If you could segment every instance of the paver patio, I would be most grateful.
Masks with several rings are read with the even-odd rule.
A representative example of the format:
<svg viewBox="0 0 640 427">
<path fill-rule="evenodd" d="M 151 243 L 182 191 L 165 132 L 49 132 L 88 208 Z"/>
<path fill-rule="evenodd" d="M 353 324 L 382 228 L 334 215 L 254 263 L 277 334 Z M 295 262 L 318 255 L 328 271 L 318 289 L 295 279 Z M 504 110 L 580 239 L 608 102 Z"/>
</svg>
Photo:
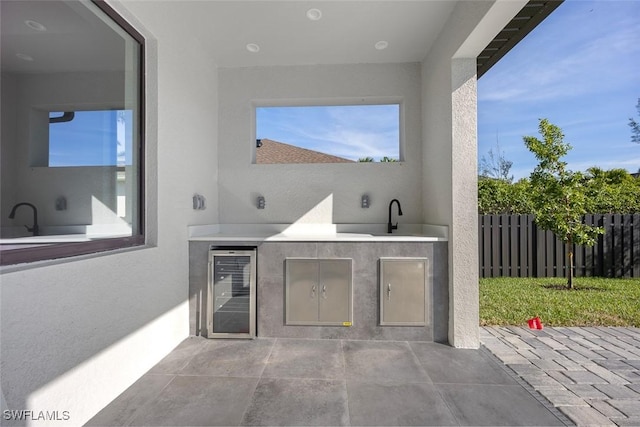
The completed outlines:
<svg viewBox="0 0 640 427">
<path fill-rule="evenodd" d="M 486 348 L 547 399 L 552 404 L 579 426 L 640 426 L 640 328 L 599 327 L 570 328 L 564 327 L 546 328 L 542 330 L 532 330 L 520 327 L 486 327 L 481 329 L 481 341 Z"/>
</svg>

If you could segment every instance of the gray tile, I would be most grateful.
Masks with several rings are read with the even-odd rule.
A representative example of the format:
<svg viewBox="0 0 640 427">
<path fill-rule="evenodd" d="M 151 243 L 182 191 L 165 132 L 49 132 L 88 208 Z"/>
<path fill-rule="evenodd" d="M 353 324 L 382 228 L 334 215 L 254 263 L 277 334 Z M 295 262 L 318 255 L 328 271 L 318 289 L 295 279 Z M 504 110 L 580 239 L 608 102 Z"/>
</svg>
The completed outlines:
<svg viewBox="0 0 640 427">
<path fill-rule="evenodd" d="M 556 363 L 560 364 L 565 370 L 576 371 L 574 370 L 582 371 L 586 370 L 582 365 L 573 361 L 573 360 L 566 359 L 564 360 L 556 361 Z"/>
<path fill-rule="evenodd" d="M 509 367 L 520 376 L 525 375 L 539 375 L 543 373 L 538 367 L 530 363 L 525 364 L 510 364 Z"/>
<path fill-rule="evenodd" d="M 607 401 L 598 399 L 591 399 L 587 401 L 587 403 L 604 415 L 610 418 L 624 418 L 625 415 L 610 405 Z"/>
<path fill-rule="evenodd" d="M 562 384 L 552 377 L 543 372 L 536 374 L 525 374 L 521 376 L 528 384 L 535 388 L 546 387 L 551 387 L 560 389 L 564 388 Z M 554 370 L 550 372 L 555 372 Z"/>
<path fill-rule="evenodd" d="M 623 358 L 619 354 L 609 350 L 601 350 L 595 349 L 597 350 L 592 350 L 601 356 L 602 358 L 609 359 L 614 359 L 614 360 Z"/>
<path fill-rule="evenodd" d="M 412 342 L 410 346 L 431 379 L 435 383 L 457 383 L 480 384 L 497 384 L 516 385 L 516 381 L 496 362 L 479 350 L 456 349 L 442 344 L 430 343 L 418 343 Z"/>
<path fill-rule="evenodd" d="M 139 410 L 131 424 L 147 426 L 154 425 L 185 426 L 239 425 L 243 414 L 247 407 L 258 382 L 258 378 L 229 378 L 198 376 L 177 376 L 154 401 Z"/>
<path fill-rule="evenodd" d="M 595 374 L 591 372 L 585 371 L 565 371 L 561 373 L 563 374 L 578 384 L 605 384 L 608 382 Z"/>
<path fill-rule="evenodd" d="M 626 384 L 630 383 L 626 379 L 619 375 L 614 372 L 595 364 L 584 364 L 585 368 L 589 371 L 597 375 L 603 379 L 607 382 L 613 384 Z"/>
<path fill-rule="evenodd" d="M 256 389 L 250 405 L 246 412 L 242 421 L 242 425 L 320 425 L 327 426 L 348 425 L 349 419 L 346 384 L 344 380 L 284 379 L 262 378 Z"/>
<path fill-rule="evenodd" d="M 616 399 L 608 401 L 610 405 L 614 407 L 623 413 L 628 417 L 640 417 L 640 405 L 638 401 L 630 400 L 623 400 Z"/>
<path fill-rule="evenodd" d="M 275 343 L 265 369 L 262 375 L 264 377 L 288 378 L 344 379 L 344 360 L 340 340 L 318 340 L 278 339 Z"/>
<path fill-rule="evenodd" d="M 582 406 L 587 407 L 589 406 L 583 399 L 579 397 L 571 391 L 565 389 L 547 388 L 541 388 L 537 391 L 542 395 L 552 404 L 555 406 Z"/>
<path fill-rule="evenodd" d="M 597 384 L 593 386 L 608 396 L 613 399 L 633 399 L 638 401 L 638 405 L 640 406 L 640 394 L 629 388 L 623 385 L 615 384 Z"/>
<path fill-rule="evenodd" d="M 628 360 L 625 361 L 625 362 L 633 367 L 638 370 L 640 370 L 640 360 L 632 359 Z"/>
<path fill-rule="evenodd" d="M 585 407 L 567 406 L 562 406 L 557 408 L 573 421 L 576 425 L 581 426 L 616 427 L 615 423 L 595 409 L 590 407 L 586 408 Z"/>
<path fill-rule="evenodd" d="M 562 421 L 526 390 L 520 386 L 493 385 L 445 384 L 436 384 L 446 402 L 456 418 L 460 425 L 488 425 L 495 426 L 499 425 L 520 426 L 547 426 L 564 425 Z"/>
<path fill-rule="evenodd" d="M 532 363 L 537 366 L 541 369 L 546 371 L 551 370 L 564 370 L 563 366 L 559 365 L 556 361 L 552 360 L 546 360 L 540 359 L 538 360 L 532 360 Z"/>
<path fill-rule="evenodd" d="M 619 426 L 627 426 L 636 427 L 640 426 L 640 417 L 632 417 L 628 418 L 614 418 L 613 421 Z"/>
<path fill-rule="evenodd" d="M 182 370 L 188 363 L 202 348 L 207 341 L 204 337 L 190 337 L 181 342 L 177 347 L 150 370 L 149 373 L 160 374 L 176 374 Z"/>
<path fill-rule="evenodd" d="M 640 385 L 640 372 L 638 371 L 619 370 L 614 373 L 628 382 L 630 383 L 634 383 Z"/>
<path fill-rule="evenodd" d="M 584 399 L 606 399 L 608 396 L 598 390 L 592 385 L 586 384 L 574 384 L 564 386 L 580 397 Z"/>
<path fill-rule="evenodd" d="M 574 350 L 559 350 L 558 352 L 568 359 L 578 364 L 586 362 L 591 362 L 589 361 L 593 360 L 579 353 Z"/>
<path fill-rule="evenodd" d="M 401 383 L 432 382 L 413 354 L 407 342 L 357 341 L 343 341 L 343 350 L 345 361 L 346 378 L 349 379 L 373 382 L 388 382 Z"/>
<path fill-rule="evenodd" d="M 400 426 L 457 425 L 457 421 L 440 395 L 434 385 L 425 383 L 405 384 L 384 384 L 368 383 L 357 381 L 347 381 L 351 425 L 378 426 Z"/>
<path fill-rule="evenodd" d="M 548 376 L 549 376 L 565 387 L 575 384 L 574 381 L 573 381 L 566 376 L 561 373 L 565 371 L 558 371 L 548 370 L 550 371 L 545 371 Z"/>
<path fill-rule="evenodd" d="M 208 340 L 201 349 L 180 372 L 181 375 L 237 376 L 242 377 L 258 377 L 262 374 L 275 340 L 262 338 L 253 340 Z"/>
<path fill-rule="evenodd" d="M 137 410 L 143 407 L 157 397 L 161 392 L 171 381 L 175 377 L 172 375 L 160 375 L 146 374 L 137 381 L 85 424 L 87 426 L 125 426 L 133 418 Z"/>
</svg>

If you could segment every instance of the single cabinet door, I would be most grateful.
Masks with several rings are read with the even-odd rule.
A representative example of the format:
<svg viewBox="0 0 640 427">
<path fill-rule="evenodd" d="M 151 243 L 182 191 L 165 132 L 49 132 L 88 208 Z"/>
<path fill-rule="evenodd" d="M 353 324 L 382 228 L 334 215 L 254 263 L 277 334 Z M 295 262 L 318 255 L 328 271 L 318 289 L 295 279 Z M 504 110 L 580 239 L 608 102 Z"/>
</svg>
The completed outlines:
<svg viewBox="0 0 640 427">
<path fill-rule="evenodd" d="M 380 258 L 380 325 L 419 326 L 426 325 L 426 298 L 427 258 Z"/>
<path fill-rule="evenodd" d="M 336 259 L 334 260 L 324 259 L 320 261 L 319 302 L 319 322 L 327 324 L 347 324 L 351 322 L 351 293 L 352 271 L 352 264 L 350 259 Z"/>
<path fill-rule="evenodd" d="M 304 259 L 287 259 L 286 262 L 286 324 L 305 324 L 314 323 L 318 321 L 319 268 L 319 264 L 316 260 Z"/>
</svg>

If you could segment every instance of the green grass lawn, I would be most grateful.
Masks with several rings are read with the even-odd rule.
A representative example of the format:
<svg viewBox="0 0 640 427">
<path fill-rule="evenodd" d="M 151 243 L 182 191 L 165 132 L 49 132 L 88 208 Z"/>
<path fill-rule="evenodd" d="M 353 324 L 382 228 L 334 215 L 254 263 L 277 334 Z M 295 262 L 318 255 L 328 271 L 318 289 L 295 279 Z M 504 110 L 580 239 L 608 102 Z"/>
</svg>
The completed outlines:
<svg viewBox="0 0 640 427">
<path fill-rule="evenodd" d="M 480 280 L 480 321 L 482 326 L 493 325 L 515 325 L 526 326 L 529 318 L 539 316 L 544 326 L 629 326 L 640 327 L 640 279 L 575 278 L 574 283 L 575 290 L 566 290 L 566 278 L 489 278 Z"/>
</svg>

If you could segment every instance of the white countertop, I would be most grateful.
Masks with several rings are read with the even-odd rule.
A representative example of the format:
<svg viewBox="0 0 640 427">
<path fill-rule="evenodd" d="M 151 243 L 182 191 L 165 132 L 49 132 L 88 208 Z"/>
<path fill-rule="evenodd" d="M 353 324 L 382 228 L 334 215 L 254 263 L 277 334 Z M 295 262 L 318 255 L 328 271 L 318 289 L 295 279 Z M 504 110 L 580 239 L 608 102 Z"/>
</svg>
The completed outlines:
<svg viewBox="0 0 640 427">
<path fill-rule="evenodd" d="M 444 226 L 421 224 L 399 224 L 398 229 L 388 234 L 386 224 L 215 224 L 213 225 L 189 226 L 189 241 L 210 241 L 233 242 L 249 241 L 253 242 L 302 241 L 379 242 L 431 242 L 448 240 L 448 228 Z"/>
</svg>

